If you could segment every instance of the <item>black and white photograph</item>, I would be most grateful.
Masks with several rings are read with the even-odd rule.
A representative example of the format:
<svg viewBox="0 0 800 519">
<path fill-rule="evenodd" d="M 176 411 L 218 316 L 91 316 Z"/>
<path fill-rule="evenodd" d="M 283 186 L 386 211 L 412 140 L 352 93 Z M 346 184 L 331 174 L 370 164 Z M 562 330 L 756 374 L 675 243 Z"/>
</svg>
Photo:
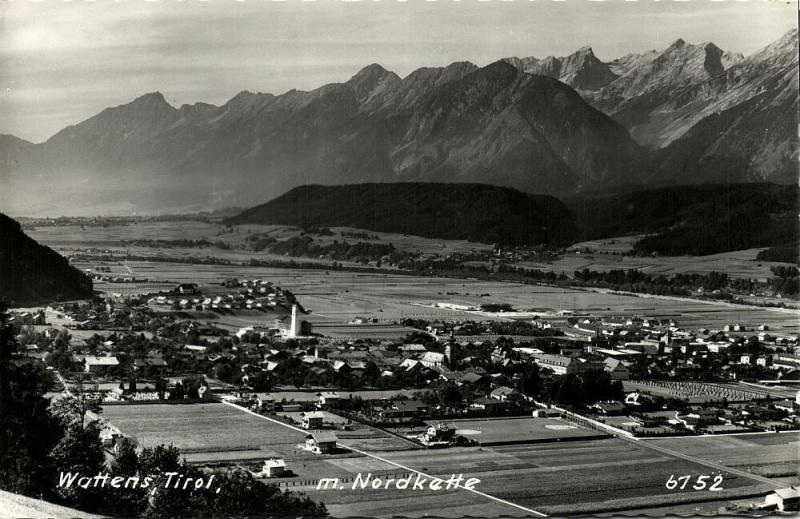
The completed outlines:
<svg viewBox="0 0 800 519">
<path fill-rule="evenodd" d="M 800 513 L 800 144 L 797 0 L 0 0 L 0 519 L 114 519 L 682 517 L 781 517 Z"/>
</svg>

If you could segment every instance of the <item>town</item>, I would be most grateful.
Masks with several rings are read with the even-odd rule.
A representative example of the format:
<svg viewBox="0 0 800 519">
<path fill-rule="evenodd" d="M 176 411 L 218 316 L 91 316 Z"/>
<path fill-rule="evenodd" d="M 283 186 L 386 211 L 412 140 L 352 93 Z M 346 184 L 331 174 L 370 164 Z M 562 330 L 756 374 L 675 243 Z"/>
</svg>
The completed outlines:
<svg viewBox="0 0 800 519">
<path fill-rule="evenodd" d="M 369 460 L 373 452 L 407 452 L 436 449 L 444 453 L 474 449 L 571 445 L 636 440 L 663 441 L 668 452 L 710 464 L 701 453 L 685 451 L 673 438 L 696 437 L 698 442 L 758 433 L 787 434 L 800 429 L 800 359 L 797 335 L 758 324 L 731 321 L 715 328 L 684 326 L 679 320 L 640 313 L 623 314 L 574 310 L 524 311 L 502 301 L 474 305 L 445 301 L 424 303 L 438 318 L 403 317 L 387 323 L 370 316 L 353 317 L 335 327 L 325 321 L 316 328 L 313 310 L 305 310 L 302 297 L 266 278 L 225 277 L 211 282 L 153 282 L 149 292 L 133 296 L 101 291 L 91 300 L 12 312 L 10 319 L 20 347 L 17 355 L 42 364 L 55 375 L 54 399 L 89 398 L 98 403 L 87 415 L 95 420 L 108 456 L 114 455 L 123 439 L 141 448 L 161 438 L 180 447 L 188 462 L 201 467 L 244 467 L 257 478 L 314 493 L 315 486 L 326 473 L 319 467 L 309 470 L 322 457 L 356 456 Z M 743 477 L 729 507 L 791 507 L 793 487 L 758 490 L 759 502 Z M 748 462 L 756 478 L 784 478 L 795 473 L 788 456 L 781 462 Z M 178 420 L 211 420 L 228 441 L 209 439 L 200 431 L 171 427 Z M 258 433 L 264 426 L 287 435 L 275 444 Z M 394 337 L 370 337 L 370 330 L 392 330 Z M 349 509 L 320 495 L 333 510 Z M 585 504 L 575 510 L 604 509 Z M 398 469 L 390 462 L 386 468 L 393 475 Z M 100 281 L 104 268 L 95 268 Z M 266 421 L 251 422 L 254 414 Z"/>
</svg>

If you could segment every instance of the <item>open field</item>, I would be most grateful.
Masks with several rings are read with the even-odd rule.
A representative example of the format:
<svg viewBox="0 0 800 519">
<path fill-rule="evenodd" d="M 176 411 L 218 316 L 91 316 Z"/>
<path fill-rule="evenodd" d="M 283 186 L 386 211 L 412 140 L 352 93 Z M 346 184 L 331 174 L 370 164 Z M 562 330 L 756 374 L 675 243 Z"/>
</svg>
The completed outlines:
<svg viewBox="0 0 800 519">
<path fill-rule="evenodd" d="M 458 433 L 478 442 L 482 445 L 493 445 L 503 443 L 518 443 L 542 441 L 555 441 L 559 439 L 571 439 L 599 435 L 596 431 L 581 427 L 560 419 L 552 418 L 541 418 L 517 417 L 505 419 L 468 420 L 449 420 L 445 422 L 456 427 Z"/>
<path fill-rule="evenodd" d="M 784 432 L 780 433 L 766 433 L 713 437 L 706 436 L 702 437 L 668 438 L 648 440 L 647 441 L 679 452 L 720 463 L 756 474 L 769 477 L 800 476 L 800 432 Z"/>
<path fill-rule="evenodd" d="M 218 403 L 203 404 L 153 404 L 105 406 L 101 416 L 117 426 L 124 434 L 134 437 L 142 447 L 151 447 L 162 443 L 172 444 L 184 451 L 201 452 L 228 450 L 232 452 L 265 450 L 266 455 L 276 452 L 285 455 L 295 453 L 298 444 L 304 443 L 304 434 L 265 420 L 260 420 L 237 409 Z"/>
<path fill-rule="evenodd" d="M 431 306 L 439 302 L 473 305 L 484 303 L 510 303 L 515 309 L 541 312 L 556 323 L 560 318 L 554 314 L 560 310 L 569 310 L 597 315 L 635 314 L 665 319 L 676 319 L 681 327 L 721 329 L 725 324 L 739 322 L 751 328 L 766 323 L 774 333 L 800 334 L 800 321 L 795 310 L 745 307 L 726 303 L 651 296 L 622 295 L 604 292 L 501 282 L 424 277 L 396 274 L 378 274 L 337 271 L 145 262 L 126 262 L 125 266 L 137 275 L 154 280 L 169 280 L 175 282 L 218 283 L 227 277 L 267 279 L 295 293 L 310 314 L 304 317 L 315 325 L 345 324 L 355 317 L 375 318 L 383 324 L 410 317 L 432 320 L 447 319 L 485 319 L 488 315 Z M 506 319 L 499 314 L 495 319 Z"/>
<path fill-rule="evenodd" d="M 528 267 L 570 274 L 577 270 L 589 269 L 595 271 L 606 271 L 620 269 L 635 269 L 652 276 L 691 273 L 706 274 L 712 272 L 723 272 L 734 278 L 751 278 L 763 280 L 776 276 L 770 271 L 770 266 L 786 264 L 756 260 L 756 256 L 763 248 L 734 251 L 704 256 L 672 256 L 644 257 L 624 256 L 618 253 L 628 251 L 635 241 L 631 236 L 594 242 L 585 242 L 574 245 L 569 250 L 573 250 L 552 263 L 526 262 L 520 264 Z M 597 248 L 603 252 L 587 253 L 574 251 L 582 247 Z"/>
</svg>

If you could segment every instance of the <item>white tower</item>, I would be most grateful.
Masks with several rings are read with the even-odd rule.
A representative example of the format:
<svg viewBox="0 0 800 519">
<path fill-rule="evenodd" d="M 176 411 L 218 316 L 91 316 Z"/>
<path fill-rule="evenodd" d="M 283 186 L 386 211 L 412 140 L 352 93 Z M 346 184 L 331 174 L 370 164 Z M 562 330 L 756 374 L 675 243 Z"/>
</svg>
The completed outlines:
<svg viewBox="0 0 800 519">
<path fill-rule="evenodd" d="M 294 338 L 298 337 L 299 333 L 299 324 L 297 318 L 297 304 L 292 305 L 291 320 L 289 332 L 289 337 Z"/>
</svg>

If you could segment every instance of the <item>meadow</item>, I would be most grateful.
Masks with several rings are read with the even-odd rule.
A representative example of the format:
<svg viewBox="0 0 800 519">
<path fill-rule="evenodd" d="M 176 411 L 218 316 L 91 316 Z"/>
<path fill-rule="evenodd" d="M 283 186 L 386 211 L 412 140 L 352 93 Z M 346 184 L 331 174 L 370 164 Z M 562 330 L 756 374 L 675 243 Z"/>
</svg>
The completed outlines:
<svg viewBox="0 0 800 519">
<path fill-rule="evenodd" d="M 504 419 L 449 420 L 445 422 L 457 428 L 457 433 L 465 436 L 483 445 L 491 445 L 503 443 L 517 443 L 543 441 L 555 441 L 561 439 L 571 439 L 599 435 L 596 431 L 584 428 L 563 420 L 555 418 L 542 418 L 517 417 Z"/>
<path fill-rule="evenodd" d="M 138 404 L 105 406 L 101 416 L 115 425 L 126 435 L 135 438 L 139 446 L 150 447 L 160 444 L 171 444 L 186 452 L 211 452 L 230 451 L 237 459 L 241 451 L 265 451 L 261 457 L 274 453 L 287 455 L 296 453 L 298 444 L 304 443 L 304 433 L 249 415 L 236 408 L 220 403 L 202 404 Z"/>
<path fill-rule="evenodd" d="M 800 467 L 797 460 L 800 459 L 800 432 L 781 432 L 737 435 L 733 436 L 706 437 L 668 438 L 647 440 L 657 445 L 700 458 L 709 460 L 748 471 L 754 474 L 770 477 L 800 477 Z M 793 483 L 798 483 L 796 478 Z"/>
</svg>

